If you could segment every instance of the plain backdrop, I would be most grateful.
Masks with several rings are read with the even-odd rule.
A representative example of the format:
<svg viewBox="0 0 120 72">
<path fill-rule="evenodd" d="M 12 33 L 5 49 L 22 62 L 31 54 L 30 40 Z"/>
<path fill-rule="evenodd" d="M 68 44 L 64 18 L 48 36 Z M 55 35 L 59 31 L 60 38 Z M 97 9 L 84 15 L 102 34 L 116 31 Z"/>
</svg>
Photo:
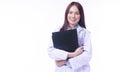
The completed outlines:
<svg viewBox="0 0 120 72">
<path fill-rule="evenodd" d="M 47 51 L 50 35 L 51 37 L 51 32 L 56 28 L 62 26 L 62 25 L 64 21 L 64 13 L 67 6 L 72 0 L 0 0 L 0 72 L 54 72 L 54 68 L 55 66 L 54 60 L 48 57 Z M 83 6 L 85 14 L 85 20 L 87 28 L 91 33 L 92 49 L 92 54 L 93 52 L 92 58 L 90 62 L 91 68 L 91 72 L 120 72 L 120 67 L 119 69 L 120 61 L 120 32 L 120 7 L 119 0 L 73 0 L 80 2 Z"/>
</svg>

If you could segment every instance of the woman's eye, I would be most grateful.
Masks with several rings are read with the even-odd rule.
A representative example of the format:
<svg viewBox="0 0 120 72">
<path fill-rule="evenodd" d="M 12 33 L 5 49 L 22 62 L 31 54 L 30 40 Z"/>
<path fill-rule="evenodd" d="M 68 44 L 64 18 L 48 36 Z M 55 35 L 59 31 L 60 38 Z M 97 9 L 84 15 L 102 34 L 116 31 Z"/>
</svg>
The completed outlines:
<svg viewBox="0 0 120 72">
<path fill-rule="evenodd" d="M 79 12 L 74 13 L 77 15 L 79 15 Z"/>
<path fill-rule="evenodd" d="M 69 12 L 69 14 L 72 14 L 74 12 Z"/>
<path fill-rule="evenodd" d="M 79 15 L 79 12 L 69 12 L 69 14 L 73 14 L 73 13 L 77 15 Z"/>
</svg>

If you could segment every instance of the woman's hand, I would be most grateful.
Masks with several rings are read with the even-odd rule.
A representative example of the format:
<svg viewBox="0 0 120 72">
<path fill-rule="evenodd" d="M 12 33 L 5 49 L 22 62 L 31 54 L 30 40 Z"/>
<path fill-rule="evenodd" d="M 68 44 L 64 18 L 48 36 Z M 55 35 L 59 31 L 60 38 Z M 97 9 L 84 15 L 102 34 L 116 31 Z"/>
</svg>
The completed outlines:
<svg viewBox="0 0 120 72">
<path fill-rule="evenodd" d="M 66 60 L 61 60 L 59 61 L 55 61 L 55 62 L 58 67 L 62 66 L 66 64 Z"/>
<path fill-rule="evenodd" d="M 83 50 L 84 51 L 83 47 L 80 47 L 76 49 L 75 52 L 69 52 L 68 54 L 68 58 L 72 58 L 77 56 L 81 54 L 82 54 Z"/>
<path fill-rule="evenodd" d="M 77 56 L 83 53 L 84 50 L 83 47 L 80 47 L 76 49 L 74 53 L 75 55 L 76 56 Z"/>
</svg>

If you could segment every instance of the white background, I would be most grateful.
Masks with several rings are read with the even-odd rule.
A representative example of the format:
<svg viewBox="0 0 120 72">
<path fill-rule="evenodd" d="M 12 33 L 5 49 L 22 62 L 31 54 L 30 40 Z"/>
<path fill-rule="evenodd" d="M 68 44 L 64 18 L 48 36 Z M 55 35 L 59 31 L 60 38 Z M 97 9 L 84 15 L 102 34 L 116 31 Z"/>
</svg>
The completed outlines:
<svg viewBox="0 0 120 72">
<path fill-rule="evenodd" d="M 0 72 L 54 72 L 54 60 L 48 57 L 47 53 L 47 49 L 51 32 L 57 27 L 62 25 L 64 20 L 64 13 L 67 6 L 72 0 L 21 0 L 0 0 Z M 120 72 L 120 66 L 119 68 L 120 62 L 120 34 L 119 35 L 120 27 L 120 7 L 119 0 L 76 0 L 74 1 L 79 1 L 83 6 L 85 12 L 85 16 L 87 29 L 91 32 L 92 48 L 93 54 L 92 58 L 90 62 L 91 68 L 91 72 Z"/>
</svg>

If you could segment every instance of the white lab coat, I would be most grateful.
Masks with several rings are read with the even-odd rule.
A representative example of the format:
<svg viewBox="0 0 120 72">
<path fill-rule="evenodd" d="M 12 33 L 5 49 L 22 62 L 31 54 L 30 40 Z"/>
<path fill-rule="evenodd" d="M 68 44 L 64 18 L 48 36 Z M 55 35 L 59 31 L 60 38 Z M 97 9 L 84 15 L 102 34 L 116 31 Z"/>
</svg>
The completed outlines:
<svg viewBox="0 0 120 72">
<path fill-rule="evenodd" d="M 76 28 L 77 30 L 78 38 L 78 42 L 79 46 L 84 46 L 84 52 L 80 55 L 76 56 L 76 57 L 68 59 L 67 63 L 65 63 L 67 64 L 60 67 L 56 66 L 55 72 L 90 72 L 89 62 L 91 58 L 92 54 L 91 46 L 90 33 L 87 29 L 83 28 L 78 25 Z M 48 53 L 49 57 L 55 60 L 66 60 L 67 58 L 67 54 L 68 52 L 58 49 L 57 49 L 53 47 L 52 38 L 51 39 L 50 44 L 48 49 Z"/>
</svg>

